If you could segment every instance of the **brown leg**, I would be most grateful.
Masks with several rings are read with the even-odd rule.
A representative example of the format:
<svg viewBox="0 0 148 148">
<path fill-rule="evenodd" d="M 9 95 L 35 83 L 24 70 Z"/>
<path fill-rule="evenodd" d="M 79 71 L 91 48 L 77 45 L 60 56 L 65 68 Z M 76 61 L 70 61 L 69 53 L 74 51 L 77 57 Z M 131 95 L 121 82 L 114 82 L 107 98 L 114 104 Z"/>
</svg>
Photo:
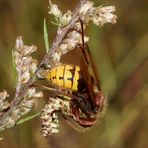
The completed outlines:
<svg viewBox="0 0 148 148">
<path fill-rule="evenodd" d="M 70 126 L 77 131 L 83 133 L 88 129 L 90 128 L 88 127 L 84 127 L 82 126 L 74 120 L 72 119 L 74 118 L 64 115 L 63 116 L 63 117 L 68 124 Z"/>
<path fill-rule="evenodd" d="M 63 94 L 63 92 L 59 92 L 59 95 L 56 97 L 59 97 L 65 99 L 64 95 L 65 96 L 69 98 L 72 98 L 68 100 L 73 102 L 71 103 L 74 104 L 78 107 L 76 108 L 79 108 L 80 109 L 82 113 L 86 115 L 87 117 L 91 117 L 92 109 L 91 105 L 88 99 L 86 99 L 88 96 L 84 94 L 78 94 L 80 93 L 72 94 L 68 94 L 64 92 Z"/>
<path fill-rule="evenodd" d="M 64 98 L 64 96 L 68 96 L 69 98 L 71 95 L 71 98 L 73 99 L 69 100 L 71 104 L 70 111 L 67 112 L 71 113 L 67 115 L 71 116 L 80 126 L 84 127 L 88 127 L 91 126 L 96 123 L 96 120 L 97 114 L 96 114 L 93 112 L 92 111 L 90 105 L 89 100 L 85 100 L 85 98 L 82 98 L 85 96 L 79 96 L 78 94 L 72 95 L 64 94 L 62 92 L 62 95 L 60 97 L 62 100 L 62 96 L 63 94 L 63 100 Z"/>
<path fill-rule="evenodd" d="M 74 103 L 72 106 L 72 113 L 74 120 L 75 120 L 79 123 L 78 124 L 84 127 L 88 127 L 94 125 L 96 122 L 96 117 L 90 118 L 92 117 L 86 117 L 88 116 L 84 117 L 80 117 L 82 116 L 82 114 L 79 109 Z"/>
</svg>

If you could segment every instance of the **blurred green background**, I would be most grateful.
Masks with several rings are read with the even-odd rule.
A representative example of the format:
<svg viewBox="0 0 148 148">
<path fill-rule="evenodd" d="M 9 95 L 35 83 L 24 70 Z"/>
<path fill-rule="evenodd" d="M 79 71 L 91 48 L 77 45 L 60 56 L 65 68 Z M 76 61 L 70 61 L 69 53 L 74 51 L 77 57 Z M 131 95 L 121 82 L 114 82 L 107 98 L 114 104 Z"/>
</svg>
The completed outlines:
<svg viewBox="0 0 148 148">
<path fill-rule="evenodd" d="M 90 43 L 91 51 L 96 62 L 101 78 L 101 85 L 109 101 L 107 110 L 101 122 L 93 127 L 84 134 L 77 132 L 66 124 L 63 119 L 60 119 L 60 133 L 53 135 L 47 139 L 40 135 L 40 120 L 37 118 L 13 128 L 7 130 L 1 133 L 0 137 L 4 136 L 4 140 L 0 141 L 0 148 L 51 148 L 131 148 L 148 148 L 148 1 L 146 0 L 94 0 L 96 5 L 115 5 L 117 9 L 115 13 L 119 16 L 116 24 L 107 24 L 101 28 L 97 27 L 91 23 L 87 30 L 87 33 L 90 37 Z M 12 62 L 11 53 L 15 46 L 15 40 L 17 36 L 23 36 L 24 42 L 28 45 L 34 44 L 38 47 L 38 51 L 33 55 L 40 61 L 43 57 L 45 53 L 45 48 L 43 34 L 43 20 L 45 16 L 48 24 L 49 42 L 51 44 L 55 36 L 57 28 L 50 23 L 50 19 L 54 19 L 48 15 L 48 0 L 0 0 L 0 60 L 0 91 L 6 88 L 10 95 L 13 96 L 15 91 L 15 77 Z M 57 3 L 64 13 L 68 9 L 73 9 L 78 1 L 76 0 L 56 0 L 52 2 Z M 72 54 L 72 58 L 74 59 L 75 54 Z M 71 59 L 70 55 L 66 58 Z"/>
</svg>

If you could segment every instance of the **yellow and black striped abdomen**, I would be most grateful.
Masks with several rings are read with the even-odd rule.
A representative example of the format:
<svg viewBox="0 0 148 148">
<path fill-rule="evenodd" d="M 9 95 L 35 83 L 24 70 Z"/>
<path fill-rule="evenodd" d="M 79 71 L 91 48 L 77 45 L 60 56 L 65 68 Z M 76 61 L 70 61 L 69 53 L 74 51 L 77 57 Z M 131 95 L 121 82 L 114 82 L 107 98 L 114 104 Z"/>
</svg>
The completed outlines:
<svg viewBox="0 0 148 148">
<path fill-rule="evenodd" d="M 55 67 L 46 73 L 46 74 L 45 78 L 53 85 L 67 89 L 71 89 L 73 91 L 78 91 L 78 85 L 80 84 L 78 84 L 81 77 L 80 76 L 80 68 L 79 66 L 71 65 L 61 64 L 63 65 L 59 65 Z"/>
</svg>

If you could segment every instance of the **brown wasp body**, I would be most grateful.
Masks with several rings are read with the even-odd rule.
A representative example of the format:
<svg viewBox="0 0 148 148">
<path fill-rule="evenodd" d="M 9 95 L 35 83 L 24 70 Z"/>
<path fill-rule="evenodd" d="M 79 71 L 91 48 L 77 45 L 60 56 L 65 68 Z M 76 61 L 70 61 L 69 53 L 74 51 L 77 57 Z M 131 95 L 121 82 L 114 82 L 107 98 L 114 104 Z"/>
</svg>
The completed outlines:
<svg viewBox="0 0 148 148">
<path fill-rule="evenodd" d="M 57 66 L 50 70 L 46 73 L 45 78 L 57 89 L 55 97 L 57 97 L 64 100 L 68 98 L 70 107 L 66 112 L 62 112 L 64 117 L 67 121 L 69 121 L 69 117 L 74 119 L 81 127 L 89 127 L 95 124 L 98 118 L 99 118 L 103 111 L 105 107 L 105 102 L 106 100 L 103 93 L 101 92 L 99 79 L 98 76 L 95 65 L 88 46 L 87 44 L 84 44 L 83 33 L 83 26 L 82 29 L 82 35 L 83 47 L 80 47 L 83 56 L 82 57 L 80 61 L 80 65 L 78 66 L 67 64 L 62 64 Z"/>
</svg>

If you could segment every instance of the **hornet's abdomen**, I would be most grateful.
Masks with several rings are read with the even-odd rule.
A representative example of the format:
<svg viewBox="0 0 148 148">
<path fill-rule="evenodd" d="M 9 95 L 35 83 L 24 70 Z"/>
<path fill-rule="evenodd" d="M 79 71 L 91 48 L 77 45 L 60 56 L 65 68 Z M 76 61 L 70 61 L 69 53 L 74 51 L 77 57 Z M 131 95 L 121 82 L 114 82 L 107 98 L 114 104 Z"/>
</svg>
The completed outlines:
<svg viewBox="0 0 148 148">
<path fill-rule="evenodd" d="M 73 91 L 78 91 L 78 88 L 80 84 L 79 84 L 81 81 L 82 77 L 80 75 L 80 68 L 79 66 L 71 65 L 61 64 L 63 65 L 59 65 L 50 70 L 46 73 L 45 78 L 53 85 L 67 89 L 69 89 Z"/>
</svg>

